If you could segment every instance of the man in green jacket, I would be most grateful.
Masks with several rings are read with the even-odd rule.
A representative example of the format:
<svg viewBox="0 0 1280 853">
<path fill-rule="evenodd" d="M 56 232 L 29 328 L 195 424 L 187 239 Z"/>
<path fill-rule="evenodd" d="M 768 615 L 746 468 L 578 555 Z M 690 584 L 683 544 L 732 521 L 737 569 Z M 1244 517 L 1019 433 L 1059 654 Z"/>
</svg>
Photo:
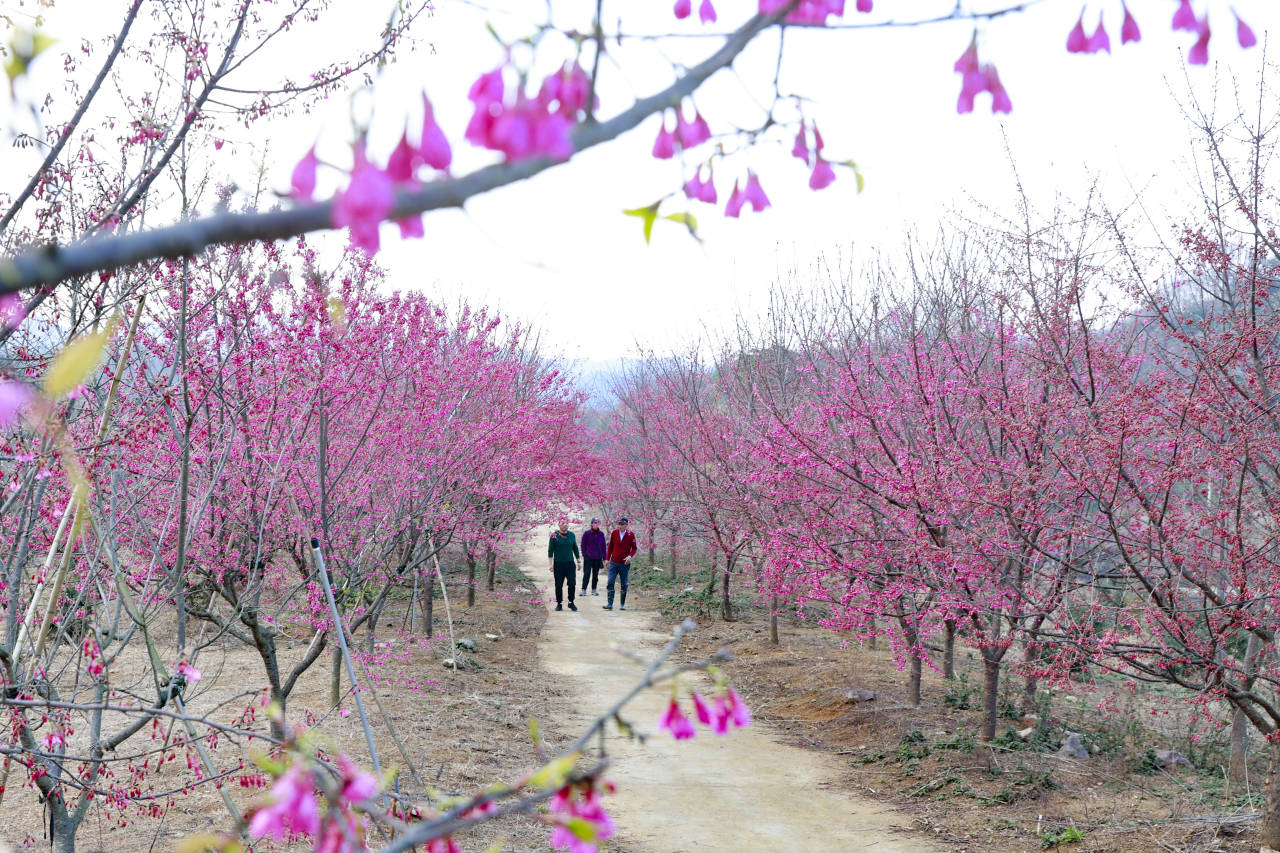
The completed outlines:
<svg viewBox="0 0 1280 853">
<path fill-rule="evenodd" d="M 575 534 L 569 530 L 567 520 L 562 519 L 557 530 L 552 532 L 548 547 L 548 556 L 551 561 L 551 569 L 555 580 L 556 610 L 562 611 L 564 583 L 568 583 L 568 606 L 571 611 L 578 611 L 574 601 L 577 562 L 580 553 Z"/>
</svg>

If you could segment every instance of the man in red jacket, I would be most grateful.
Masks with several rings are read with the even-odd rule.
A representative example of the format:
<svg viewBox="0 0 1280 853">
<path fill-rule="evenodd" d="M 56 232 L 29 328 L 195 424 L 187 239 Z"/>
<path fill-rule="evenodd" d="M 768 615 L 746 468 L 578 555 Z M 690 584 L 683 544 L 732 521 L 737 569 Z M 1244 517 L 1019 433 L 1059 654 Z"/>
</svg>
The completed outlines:
<svg viewBox="0 0 1280 853">
<path fill-rule="evenodd" d="M 634 533 L 628 529 L 628 519 L 624 517 L 619 519 L 617 527 L 610 535 L 607 551 L 608 568 L 607 583 L 607 603 L 603 610 L 613 610 L 615 579 L 621 578 L 620 610 L 625 610 L 625 602 L 627 594 L 630 562 L 638 550 Z"/>
</svg>

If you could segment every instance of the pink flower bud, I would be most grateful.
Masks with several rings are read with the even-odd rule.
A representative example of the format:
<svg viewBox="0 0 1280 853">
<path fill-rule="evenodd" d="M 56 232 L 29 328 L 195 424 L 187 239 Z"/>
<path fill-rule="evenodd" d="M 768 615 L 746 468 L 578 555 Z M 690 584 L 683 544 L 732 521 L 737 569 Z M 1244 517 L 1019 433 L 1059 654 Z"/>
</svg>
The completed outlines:
<svg viewBox="0 0 1280 853">
<path fill-rule="evenodd" d="M 1100 18 L 1098 25 L 1093 34 L 1088 41 L 1086 52 L 1091 53 L 1095 53 L 1103 51 L 1110 53 L 1110 44 L 1109 37 Z"/>
<path fill-rule="evenodd" d="M 835 179 L 835 173 L 830 163 L 821 157 L 817 157 L 809 180 L 809 187 L 813 190 L 820 190 L 830 185 Z"/>
<path fill-rule="evenodd" d="M 660 718 L 657 729 L 670 731 L 673 737 L 677 740 L 692 739 L 696 734 L 696 729 L 680 708 L 676 700 L 672 699 L 664 713 Z"/>
<path fill-rule="evenodd" d="M 440 170 L 447 170 L 451 163 L 451 148 L 444 133 L 435 120 L 431 103 L 425 94 L 423 95 L 424 116 L 418 151 L 422 161 L 432 168 Z"/>
<path fill-rule="evenodd" d="M 745 200 L 750 202 L 753 208 L 756 212 L 760 212 L 770 206 L 770 201 L 760 185 L 758 178 L 754 172 L 748 171 L 748 179 L 744 194 Z"/>
<path fill-rule="evenodd" d="M 1075 25 L 1070 32 L 1067 40 L 1066 47 L 1067 51 L 1071 53 L 1082 53 L 1088 51 L 1088 40 L 1083 27 L 1083 9 L 1081 14 Z"/>
<path fill-rule="evenodd" d="M 1179 6 L 1174 15 L 1171 25 L 1173 30 L 1183 30 L 1191 32 L 1195 32 L 1199 30 L 1199 25 L 1189 0 L 1180 0 Z"/>
<path fill-rule="evenodd" d="M 699 14 L 700 22 L 704 24 L 717 22 L 717 15 L 711 0 L 701 0 L 699 8 Z"/>
<path fill-rule="evenodd" d="M 1188 53 L 1187 58 L 1188 64 L 1205 65 L 1208 61 L 1208 46 L 1211 35 L 1207 16 L 1201 21 L 1197 40 Z"/>
<path fill-rule="evenodd" d="M 291 184 L 295 198 L 307 201 L 312 201 L 316 185 L 318 160 L 315 154 L 315 147 L 313 146 L 305 156 L 296 164 L 291 176 Z"/>
<path fill-rule="evenodd" d="M 1121 41 L 1122 45 L 1131 42 L 1138 42 L 1141 38 L 1140 30 L 1136 21 L 1128 9 L 1127 5 L 1123 5 L 1124 13 L 1124 18 L 1121 31 Z"/>
<path fill-rule="evenodd" d="M 1240 47 L 1246 49 L 1257 45 L 1257 39 L 1251 28 L 1236 13 L 1237 29 L 1237 36 Z"/>
<path fill-rule="evenodd" d="M 653 145 L 652 154 L 655 158 L 662 159 L 669 159 L 673 157 L 675 152 L 675 136 L 673 132 L 667 128 L 667 125 L 664 114 L 662 127 Z"/>
<path fill-rule="evenodd" d="M 677 19 L 683 19 L 689 17 L 692 11 L 691 0 L 676 0 L 674 8 L 674 14 Z"/>
</svg>

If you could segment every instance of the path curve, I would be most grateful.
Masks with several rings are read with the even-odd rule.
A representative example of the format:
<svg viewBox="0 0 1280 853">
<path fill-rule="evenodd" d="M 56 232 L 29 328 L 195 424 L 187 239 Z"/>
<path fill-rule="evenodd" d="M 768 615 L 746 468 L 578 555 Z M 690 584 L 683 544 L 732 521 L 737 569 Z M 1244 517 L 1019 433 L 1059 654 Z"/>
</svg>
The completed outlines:
<svg viewBox="0 0 1280 853">
<path fill-rule="evenodd" d="M 607 744 L 615 763 L 609 774 L 619 789 L 608 805 L 618 825 L 618 838 L 630 848 L 658 853 L 705 853 L 709 851 L 864 851 L 914 853 L 939 849 L 932 841 L 910 833 L 907 820 L 881 804 L 825 788 L 839 780 L 840 770 L 830 757 L 780 743 L 768 725 L 757 721 L 750 727 L 721 738 L 701 730 L 697 738 L 677 743 L 665 731 L 641 746 L 612 733 Z M 633 588 L 628 611 L 602 611 L 605 595 L 603 576 L 599 596 L 577 600 L 581 610 L 554 612 L 554 588 L 549 570 L 531 551 L 523 568 L 538 588 L 547 589 L 549 618 L 542 632 L 538 650 L 541 667 L 572 695 L 574 710 L 559 721 L 564 731 L 577 731 L 635 684 L 643 669 L 610 649 L 611 642 L 649 657 L 670 638 L 648 629 L 654 612 Z M 666 703 L 666 695 L 651 690 L 630 704 L 625 716 L 651 730 Z"/>
</svg>

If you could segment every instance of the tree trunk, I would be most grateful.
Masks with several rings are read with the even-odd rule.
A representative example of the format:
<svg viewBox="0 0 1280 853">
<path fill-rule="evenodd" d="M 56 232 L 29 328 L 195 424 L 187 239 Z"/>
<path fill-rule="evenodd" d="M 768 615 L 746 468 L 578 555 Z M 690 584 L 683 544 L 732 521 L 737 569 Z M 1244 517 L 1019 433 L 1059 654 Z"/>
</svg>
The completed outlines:
<svg viewBox="0 0 1280 853">
<path fill-rule="evenodd" d="M 1247 781 L 1248 771 L 1247 765 L 1249 732 L 1250 723 L 1241 709 L 1233 707 L 1230 741 L 1231 745 L 1228 773 L 1231 781 L 1242 782 Z"/>
<path fill-rule="evenodd" d="M 60 802 L 56 804 L 50 803 L 49 827 L 51 834 L 50 842 L 53 853 L 75 853 L 75 838 L 77 823 L 67 812 L 66 805 Z M 55 794 L 51 796 L 61 796 Z"/>
<path fill-rule="evenodd" d="M 1262 845 L 1274 849 L 1280 849 L 1280 741 L 1273 741 L 1269 743 L 1269 754 L 1266 793 L 1266 801 L 1263 812 L 1262 831 L 1260 840 Z"/>
<path fill-rule="evenodd" d="M 876 618 L 872 613 L 869 623 L 870 628 L 868 645 L 868 649 L 874 651 L 878 649 L 878 626 Z"/>
<path fill-rule="evenodd" d="M 1247 765 L 1250 723 L 1241 709 L 1233 707 L 1231 735 L 1230 736 L 1231 747 L 1228 773 L 1231 780 L 1241 782 L 1246 781 L 1248 773 Z M 1256 635 L 1250 634 L 1247 642 L 1244 661 L 1245 679 L 1244 689 L 1252 690 L 1259 642 Z"/>
<path fill-rule="evenodd" d="M 979 740 L 990 743 L 995 737 L 998 714 L 998 695 L 1000 668 L 1000 660 L 991 656 L 984 650 L 984 716 Z"/>
<path fill-rule="evenodd" d="M 649 536 L 648 549 L 649 567 L 656 565 L 656 528 L 652 526 L 648 528 L 648 538 Z"/>
<path fill-rule="evenodd" d="M 473 553 L 468 550 L 466 553 L 466 558 L 468 569 L 467 598 L 467 606 L 472 607 L 475 603 L 476 560 Z"/>
<path fill-rule="evenodd" d="M 677 555 L 677 530 L 673 527 L 671 530 L 671 575 L 672 579 L 676 579 L 678 575 L 677 564 L 678 566 Z"/>
<path fill-rule="evenodd" d="M 909 663 L 908 688 L 908 704 L 915 708 L 921 704 L 922 662 L 919 656 L 912 651 Z"/>
<path fill-rule="evenodd" d="M 956 624 L 954 620 L 944 620 L 943 674 L 946 680 L 955 680 L 955 666 L 954 657 Z"/>
<path fill-rule="evenodd" d="M 731 604 L 729 591 L 730 585 L 730 571 L 732 563 L 727 559 L 722 578 L 721 616 L 724 621 L 733 621 L 734 617 Z"/>
<path fill-rule="evenodd" d="M 770 627 L 770 643 L 776 646 L 780 644 L 778 629 L 778 612 L 779 602 L 778 597 L 775 593 L 771 598 Z"/>
<path fill-rule="evenodd" d="M 490 545 L 486 549 L 487 587 L 488 591 L 492 592 L 495 590 L 496 574 L 496 553 Z"/>
</svg>

